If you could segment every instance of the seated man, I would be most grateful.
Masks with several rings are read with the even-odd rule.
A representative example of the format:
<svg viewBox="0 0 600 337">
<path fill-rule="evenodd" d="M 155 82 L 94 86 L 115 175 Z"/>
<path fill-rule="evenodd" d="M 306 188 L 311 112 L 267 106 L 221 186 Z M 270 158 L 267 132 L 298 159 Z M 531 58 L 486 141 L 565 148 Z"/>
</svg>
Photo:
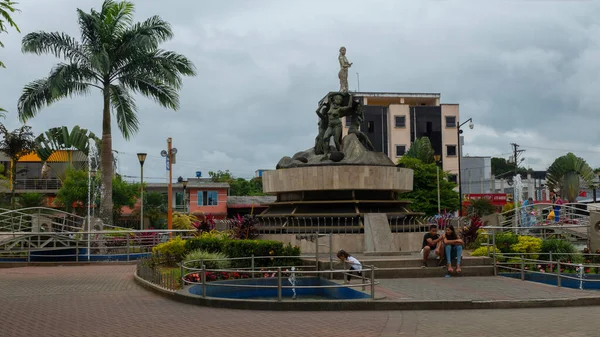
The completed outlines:
<svg viewBox="0 0 600 337">
<path fill-rule="evenodd" d="M 437 225 L 430 225 L 429 232 L 425 234 L 423 240 L 421 253 L 423 258 L 422 267 L 423 268 L 427 267 L 427 261 L 429 257 L 436 258 L 440 259 L 439 265 L 443 265 L 443 259 L 444 251 L 442 245 L 442 238 L 437 232 Z"/>
</svg>

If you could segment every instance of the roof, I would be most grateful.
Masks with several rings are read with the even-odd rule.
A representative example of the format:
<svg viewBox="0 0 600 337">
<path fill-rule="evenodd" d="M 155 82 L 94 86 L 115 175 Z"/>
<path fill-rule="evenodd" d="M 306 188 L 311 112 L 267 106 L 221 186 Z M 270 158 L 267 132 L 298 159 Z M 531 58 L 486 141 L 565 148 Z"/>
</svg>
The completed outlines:
<svg viewBox="0 0 600 337">
<path fill-rule="evenodd" d="M 227 183 L 218 182 L 214 182 L 207 180 L 198 180 L 200 179 L 189 179 L 186 188 L 228 188 L 231 186 Z M 149 183 L 145 186 L 148 188 L 167 188 L 169 183 Z M 173 188 L 183 188 L 183 184 L 176 182 L 172 184 Z"/>
<path fill-rule="evenodd" d="M 227 201 L 228 206 L 235 206 L 252 207 L 252 205 L 262 205 L 272 203 L 276 201 L 277 196 L 229 196 Z"/>
</svg>

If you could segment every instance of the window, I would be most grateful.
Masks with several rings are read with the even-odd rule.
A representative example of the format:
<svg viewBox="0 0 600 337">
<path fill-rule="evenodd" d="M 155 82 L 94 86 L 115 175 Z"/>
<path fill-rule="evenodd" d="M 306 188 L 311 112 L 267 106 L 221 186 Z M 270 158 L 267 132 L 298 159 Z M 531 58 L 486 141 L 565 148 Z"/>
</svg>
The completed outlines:
<svg viewBox="0 0 600 337">
<path fill-rule="evenodd" d="M 445 117 L 446 121 L 446 127 L 449 128 L 456 128 L 456 116 L 447 116 Z"/>
<path fill-rule="evenodd" d="M 457 156 L 457 146 L 455 145 L 446 145 L 446 155 L 449 156 Z"/>
<path fill-rule="evenodd" d="M 348 116 L 346 118 L 345 116 L 345 121 L 346 127 L 350 127 L 352 123 L 352 118 Z"/>
<path fill-rule="evenodd" d="M 448 181 L 452 183 L 457 184 L 457 175 L 455 174 L 448 174 Z"/>
<path fill-rule="evenodd" d="M 374 122 L 372 121 L 368 121 L 367 124 L 367 128 L 369 133 L 373 133 L 374 131 Z"/>
<path fill-rule="evenodd" d="M 404 145 L 396 145 L 396 157 L 400 157 L 404 155 L 406 152 L 406 146 Z"/>
<path fill-rule="evenodd" d="M 395 116 L 395 127 L 398 128 L 402 128 L 406 127 L 406 116 Z"/>
<path fill-rule="evenodd" d="M 199 191 L 198 194 L 198 200 L 197 205 L 200 206 L 214 206 L 218 205 L 218 192 L 216 191 Z"/>
</svg>

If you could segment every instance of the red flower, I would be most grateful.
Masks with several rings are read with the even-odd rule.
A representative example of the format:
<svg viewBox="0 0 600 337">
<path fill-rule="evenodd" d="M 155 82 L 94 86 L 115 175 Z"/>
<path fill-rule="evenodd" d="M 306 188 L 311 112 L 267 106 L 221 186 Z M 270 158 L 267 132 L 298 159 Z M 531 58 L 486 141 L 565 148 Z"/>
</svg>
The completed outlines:
<svg viewBox="0 0 600 337">
<path fill-rule="evenodd" d="M 590 273 L 591 272 L 590 268 L 586 268 L 585 271 L 586 273 Z"/>
</svg>

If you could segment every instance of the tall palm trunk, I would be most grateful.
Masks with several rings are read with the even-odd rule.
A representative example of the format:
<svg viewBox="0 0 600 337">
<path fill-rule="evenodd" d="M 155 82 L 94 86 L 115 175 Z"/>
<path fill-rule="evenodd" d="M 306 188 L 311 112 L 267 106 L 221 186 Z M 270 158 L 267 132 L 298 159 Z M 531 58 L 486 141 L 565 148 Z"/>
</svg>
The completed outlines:
<svg viewBox="0 0 600 337">
<path fill-rule="evenodd" d="M 102 143 L 101 155 L 102 185 L 104 189 L 100 207 L 100 217 L 104 224 L 112 225 L 113 221 L 112 181 L 113 173 L 112 147 L 111 124 L 110 103 L 109 86 L 105 84 L 103 94 L 104 99 L 103 114 Z"/>
</svg>

